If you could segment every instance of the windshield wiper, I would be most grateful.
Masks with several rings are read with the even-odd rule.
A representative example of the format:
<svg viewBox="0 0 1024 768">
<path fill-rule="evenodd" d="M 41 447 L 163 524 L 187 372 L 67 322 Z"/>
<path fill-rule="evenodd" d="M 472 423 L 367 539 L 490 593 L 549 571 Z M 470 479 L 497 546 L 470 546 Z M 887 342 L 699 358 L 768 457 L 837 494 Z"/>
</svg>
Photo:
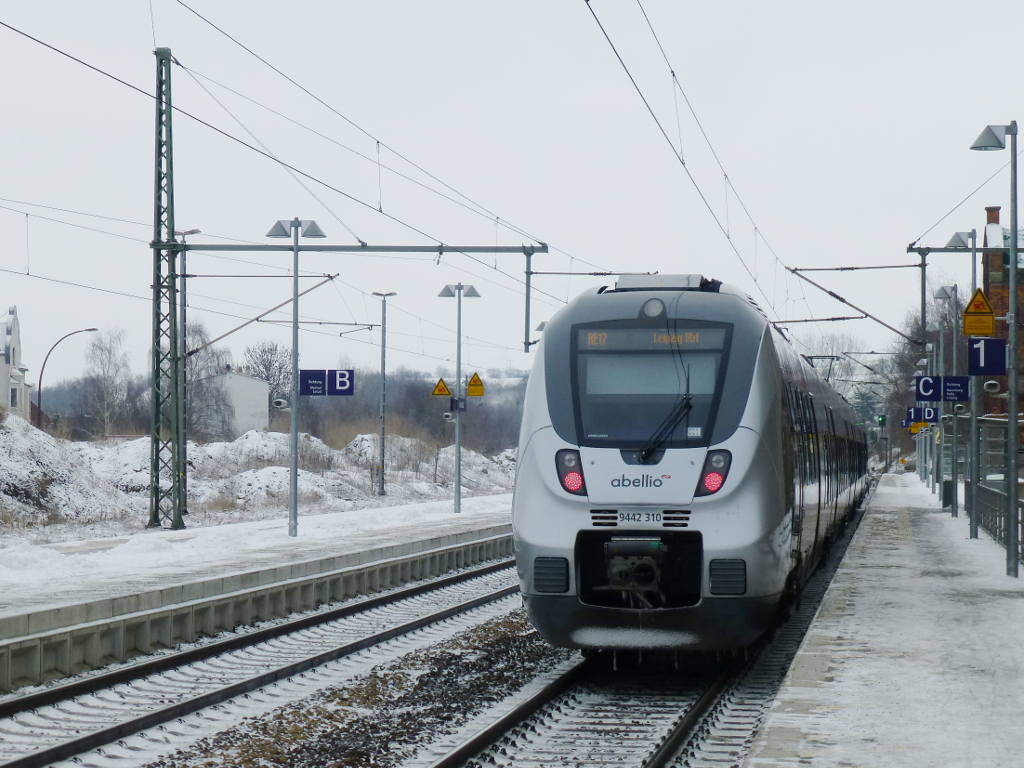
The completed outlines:
<svg viewBox="0 0 1024 768">
<path fill-rule="evenodd" d="M 642 449 L 638 452 L 637 457 L 641 463 L 648 463 L 657 450 L 666 442 L 674 430 L 686 417 L 692 409 L 692 396 L 688 393 L 681 397 L 679 401 L 668 414 Z"/>
</svg>

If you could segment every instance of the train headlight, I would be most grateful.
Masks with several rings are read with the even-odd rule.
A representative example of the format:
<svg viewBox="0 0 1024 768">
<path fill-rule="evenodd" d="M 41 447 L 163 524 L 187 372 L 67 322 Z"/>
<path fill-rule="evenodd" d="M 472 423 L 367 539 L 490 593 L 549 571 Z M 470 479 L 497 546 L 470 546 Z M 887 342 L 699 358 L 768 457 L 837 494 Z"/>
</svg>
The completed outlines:
<svg viewBox="0 0 1024 768">
<path fill-rule="evenodd" d="M 731 455 L 729 451 L 723 450 L 715 450 L 709 452 L 706 457 L 696 491 L 694 496 L 704 496 L 713 494 L 720 490 L 726 480 L 731 463 Z"/>
<path fill-rule="evenodd" d="M 651 318 L 656 318 L 665 314 L 666 309 L 664 303 L 659 299 L 653 298 L 648 300 L 643 304 L 641 310 L 644 317 Z"/>
<path fill-rule="evenodd" d="M 586 489 L 579 451 L 570 449 L 563 449 L 556 452 L 556 469 L 562 488 L 573 495 L 586 495 Z"/>
</svg>

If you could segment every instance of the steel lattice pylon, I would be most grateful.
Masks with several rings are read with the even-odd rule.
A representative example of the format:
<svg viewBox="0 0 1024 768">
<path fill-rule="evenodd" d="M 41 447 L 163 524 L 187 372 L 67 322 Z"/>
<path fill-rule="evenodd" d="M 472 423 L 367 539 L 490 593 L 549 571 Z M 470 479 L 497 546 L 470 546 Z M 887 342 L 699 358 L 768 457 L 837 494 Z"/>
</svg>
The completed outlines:
<svg viewBox="0 0 1024 768">
<path fill-rule="evenodd" d="M 150 500 L 149 528 L 168 524 L 175 529 L 183 528 L 186 503 L 184 488 L 185 467 L 183 446 L 182 377 L 177 316 L 177 262 L 179 246 L 175 238 L 174 221 L 171 78 L 172 55 L 169 48 L 157 48 L 155 151 L 155 180 L 154 195 L 152 347 Z"/>
</svg>

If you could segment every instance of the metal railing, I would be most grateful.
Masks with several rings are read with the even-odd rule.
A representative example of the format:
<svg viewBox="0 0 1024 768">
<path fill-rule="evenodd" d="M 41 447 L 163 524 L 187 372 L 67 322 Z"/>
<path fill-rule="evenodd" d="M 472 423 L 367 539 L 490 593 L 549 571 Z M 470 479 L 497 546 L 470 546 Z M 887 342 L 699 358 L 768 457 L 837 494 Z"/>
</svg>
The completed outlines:
<svg viewBox="0 0 1024 768">
<path fill-rule="evenodd" d="M 977 525 L 1005 547 L 1008 538 L 1007 519 L 1006 434 L 1006 418 L 982 417 L 978 419 L 979 429 L 979 482 L 976 491 L 970 487 L 969 478 L 965 477 L 966 498 L 973 501 L 967 507 L 968 515 L 977 515 Z M 1018 560 L 1024 563 L 1024 551 L 1020 547 L 1021 537 L 1018 531 Z M 1022 507 L 1019 494 L 1018 510 Z M 966 433 L 961 425 L 961 435 Z M 1018 521 L 1023 519 L 1018 511 Z"/>
</svg>

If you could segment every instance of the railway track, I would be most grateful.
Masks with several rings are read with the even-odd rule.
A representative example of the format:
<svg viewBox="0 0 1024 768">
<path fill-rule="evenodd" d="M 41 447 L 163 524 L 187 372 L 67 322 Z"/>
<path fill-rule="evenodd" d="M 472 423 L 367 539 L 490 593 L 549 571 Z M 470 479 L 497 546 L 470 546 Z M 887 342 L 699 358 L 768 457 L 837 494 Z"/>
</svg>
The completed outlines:
<svg viewBox="0 0 1024 768">
<path fill-rule="evenodd" d="M 684 662 L 678 669 L 649 669 L 643 673 L 614 672 L 603 658 L 581 661 L 499 719 L 448 750 L 445 754 L 423 764 L 435 768 L 498 766 L 541 766 L 564 765 L 608 766 L 632 765 L 653 768 L 666 765 L 733 681 L 737 670 L 736 664 L 716 665 L 711 657 L 701 657 Z"/>
<path fill-rule="evenodd" d="M 720 665 L 705 656 L 685 663 L 681 668 L 656 672 L 654 676 L 611 671 L 595 659 L 581 661 L 497 719 L 455 744 L 438 743 L 414 764 L 419 768 L 581 765 L 592 766 L 639 766 L 643 768 L 727 768 L 741 764 L 778 690 L 862 516 L 871 492 L 835 543 L 832 554 L 806 586 L 800 605 L 774 635 L 755 648 L 750 659 Z"/>
<path fill-rule="evenodd" d="M 400 637 L 406 636 L 517 593 L 512 560 L 502 562 L 359 601 L 245 635 L 210 644 L 0 703 L 0 767 L 19 768 L 45 765 L 76 756 L 143 731 L 216 706 L 229 700 Z"/>
</svg>

